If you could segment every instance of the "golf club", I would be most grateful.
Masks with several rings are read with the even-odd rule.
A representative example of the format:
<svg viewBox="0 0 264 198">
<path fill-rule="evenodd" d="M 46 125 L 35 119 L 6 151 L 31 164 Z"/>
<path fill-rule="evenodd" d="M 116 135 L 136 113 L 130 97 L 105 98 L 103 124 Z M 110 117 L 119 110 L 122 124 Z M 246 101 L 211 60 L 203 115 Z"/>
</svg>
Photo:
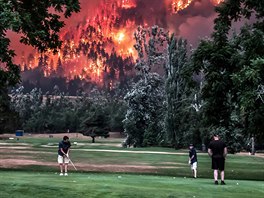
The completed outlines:
<svg viewBox="0 0 264 198">
<path fill-rule="evenodd" d="M 69 157 L 69 161 L 76 171 L 77 171 L 77 169 L 70 158 Z"/>
</svg>

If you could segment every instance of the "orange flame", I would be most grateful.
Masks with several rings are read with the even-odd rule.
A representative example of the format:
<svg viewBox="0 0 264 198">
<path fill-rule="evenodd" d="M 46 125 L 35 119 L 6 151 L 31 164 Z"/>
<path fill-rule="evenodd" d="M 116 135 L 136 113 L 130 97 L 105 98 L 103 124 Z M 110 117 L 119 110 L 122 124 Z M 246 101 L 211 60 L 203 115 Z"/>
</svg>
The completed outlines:
<svg viewBox="0 0 264 198">
<path fill-rule="evenodd" d="M 125 9 L 129 9 L 135 7 L 136 7 L 136 2 L 133 0 L 122 0 L 122 3 L 121 7 Z"/>
<path fill-rule="evenodd" d="M 225 1 L 223 0 L 210 0 L 213 5 L 217 5 Z"/>
<path fill-rule="evenodd" d="M 194 0 L 172 0 L 170 4 L 171 5 L 172 13 L 174 13 L 174 14 L 179 12 L 179 11 L 184 9 L 188 7 Z M 217 5 L 223 2 L 225 0 L 210 0 L 213 5 Z"/>
<path fill-rule="evenodd" d="M 172 1 L 171 5 L 172 9 L 173 14 L 174 13 L 178 13 L 177 12 L 186 8 L 191 4 L 193 0 L 179 0 L 177 1 Z"/>
<path fill-rule="evenodd" d="M 45 55 L 37 53 L 34 54 L 30 59 L 24 60 L 30 69 L 33 69 L 38 66 L 40 58 L 46 55 L 48 57 L 43 64 L 43 72 L 45 76 L 51 75 L 54 71 L 58 71 L 60 61 L 63 66 L 63 75 L 69 79 L 79 76 L 80 79 L 88 79 L 99 84 L 102 83 L 105 73 L 109 72 L 109 67 L 105 53 L 109 57 L 111 57 L 115 51 L 116 56 L 133 61 L 137 56 L 133 47 L 134 43 L 133 39 L 133 34 L 136 28 L 136 23 L 134 19 L 128 19 L 122 24 L 116 24 L 116 21 L 119 21 L 121 16 L 119 14 L 120 9 L 129 9 L 137 6 L 136 0 L 102 0 L 102 3 L 96 11 L 94 17 L 87 18 L 85 22 L 79 24 L 78 28 L 73 28 L 60 33 L 60 37 L 63 42 L 61 50 L 55 55 L 48 51 Z M 173 14 L 188 7 L 194 0 L 162 0 L 166 3 L 168 10 L 171 9 Z M 210 0 L 212 4 L 217 5 L 225 0 Z M 143 21 L 143 25 L 148 26 L 147 21 Z M 111 88 L 114 82 L 115 81 L 111 81 Z M 118 76 L 118 71 L 114 74 Z"/>
</svg>

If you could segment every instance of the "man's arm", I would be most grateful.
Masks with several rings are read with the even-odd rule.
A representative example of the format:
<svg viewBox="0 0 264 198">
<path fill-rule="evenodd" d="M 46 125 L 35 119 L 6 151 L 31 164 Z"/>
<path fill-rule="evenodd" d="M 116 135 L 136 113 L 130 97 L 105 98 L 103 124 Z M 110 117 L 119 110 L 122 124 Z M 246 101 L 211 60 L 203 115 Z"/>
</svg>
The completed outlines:
<svg viewBox="0 0 264 198">
<path fill-rule="evenodd" d="M 213 154 L 211 149 L 209 147 L 208 150 L 208 154 L 211 158 Z"/>
<path fill-rule="evenodd" d="M 63 148 L 60 148 L 60 152 L 61 151 L 63 155 L 67 155 L 63 150 Z"/>
<path fill-rule="evenodd" d="M 224 154 L 223 152 L 224 159 L 227 155 L 227 147 L 224 148 Z"/>
<path fill-rule="evenodd" d="M 192 152 L 191 154 L 191 150 L 189 153 L 189 159 L 188 163 L 191 164 L 191 160 L 193 157 Z"/>
<path fill-rule="evenodd" d="M 69 159 L 69 154 L 70 148 L 68 148 L 66 155 Z"/>
<path fill-rule="evenodd" d="M 71 144 L 69 141 L 69 146 L 67 150 L 67 154 L 66 154 L 69 159 L 69 155 Z"/>
</svg>

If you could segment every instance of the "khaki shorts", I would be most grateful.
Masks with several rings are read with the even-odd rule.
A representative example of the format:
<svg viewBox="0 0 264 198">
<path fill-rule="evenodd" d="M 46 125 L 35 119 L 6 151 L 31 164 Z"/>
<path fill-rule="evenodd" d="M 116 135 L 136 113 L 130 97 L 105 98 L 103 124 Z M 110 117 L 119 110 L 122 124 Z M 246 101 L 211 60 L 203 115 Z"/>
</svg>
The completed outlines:
<svg viewBox="0 0 264 198">
<path fill-rule="evenodd" d="M 69 162 L 69 158 L 59 155 L 58 156 L 58 163 L 61 164 L 65 163 L 68 164 Z"/>
<path fill-rule="evenodd" d="M 193 162 L 195 163 L 191 164 L 191 169 L 193 170 L 197 169 L 197 162 Z"/>
</svg>

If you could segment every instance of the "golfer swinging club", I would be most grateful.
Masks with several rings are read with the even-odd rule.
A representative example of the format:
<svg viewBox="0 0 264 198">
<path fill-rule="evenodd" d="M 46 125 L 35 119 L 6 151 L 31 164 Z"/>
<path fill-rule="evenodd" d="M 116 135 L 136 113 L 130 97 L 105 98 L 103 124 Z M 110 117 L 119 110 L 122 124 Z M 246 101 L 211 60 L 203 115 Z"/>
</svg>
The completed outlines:
<svg viewBox="0 0 264 198">
<path fill-rule="evenodd" d="M 68 164 L 70 160 L 69 157 L 69 153 L 71 145 L 70 140 L 69 142 L 69 138 L 68 136 L 64 136 L 62 141 L 60 143 L 59 141 L 58 157 L 58 161 L 60 168 L 60 176 L 63 176 L 63 171 L 65 176 L 68 176 L 67 169 L 68 171 Z"/>
</svg>

